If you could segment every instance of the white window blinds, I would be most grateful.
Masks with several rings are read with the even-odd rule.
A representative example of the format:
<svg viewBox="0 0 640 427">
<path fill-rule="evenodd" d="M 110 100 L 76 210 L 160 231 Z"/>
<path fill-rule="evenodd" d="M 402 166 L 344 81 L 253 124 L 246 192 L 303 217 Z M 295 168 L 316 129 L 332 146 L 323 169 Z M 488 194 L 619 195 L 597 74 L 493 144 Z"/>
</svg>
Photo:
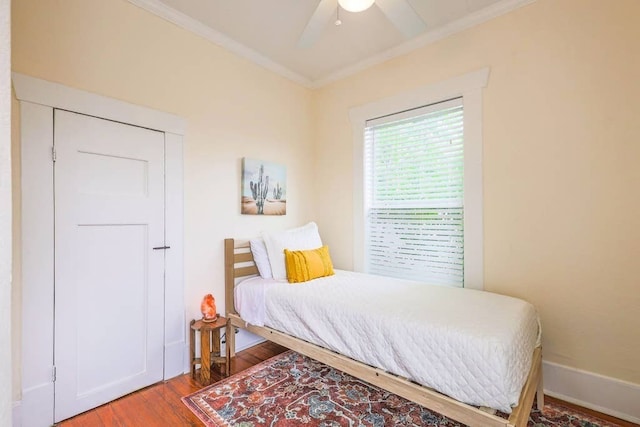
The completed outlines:
<svg viewBox="0 0 640 427">
<path fill-rule="evenodd" d="M 464 209 L 463 178 L 464 174 L 463 131 L 463 100 L 459 98 L 368 121 L 365 127 L 364 166 L 365 170 L 365 268 L 370 273 L 456 286 L 464 286 Z"/>
</svg>

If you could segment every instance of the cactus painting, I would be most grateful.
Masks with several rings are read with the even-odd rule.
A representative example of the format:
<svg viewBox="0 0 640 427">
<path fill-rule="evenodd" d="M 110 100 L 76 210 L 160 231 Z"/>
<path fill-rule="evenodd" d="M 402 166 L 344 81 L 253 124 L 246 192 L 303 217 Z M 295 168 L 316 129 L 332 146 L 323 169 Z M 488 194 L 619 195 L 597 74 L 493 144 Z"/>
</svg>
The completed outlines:
<svg viewBox="0 0 640 427">
<path fill-rule="evenodd" d="M 276 185 L 273 190 L 273 198 L 277 200 L 280 200 L 282 197 L 282 188 L 280 185 L 280 183 L 276 183 Z"/>
<path fill-rule="evenodd" d="M 285 166 L 273 163 L 248 158 L 244 158 L 242 164 L 242 189 L 241 214 L 260 215 L 286 215 L 286 170 Z"/>
</svg>

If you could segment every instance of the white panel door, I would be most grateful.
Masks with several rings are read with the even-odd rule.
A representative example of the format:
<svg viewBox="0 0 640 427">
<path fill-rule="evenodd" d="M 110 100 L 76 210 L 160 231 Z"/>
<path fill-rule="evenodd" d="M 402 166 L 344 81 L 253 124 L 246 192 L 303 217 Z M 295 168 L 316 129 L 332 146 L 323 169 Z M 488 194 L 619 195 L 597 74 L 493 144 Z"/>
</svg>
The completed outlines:
<svg viewBox="0 0 640 427">
<path fill-rule="evenodd" d="M 59 421 L 161 380 L 163 375 L 164 281 L 164 253 L 152 247 L 164 246 L 164 133 L 60 110 L 55 110 L 54 144 L 56 152 L 54 171 L 55 209 L 55 328 L 54 360 L 57 376 L 55 383 L 55 422 Z"/>
</svg>

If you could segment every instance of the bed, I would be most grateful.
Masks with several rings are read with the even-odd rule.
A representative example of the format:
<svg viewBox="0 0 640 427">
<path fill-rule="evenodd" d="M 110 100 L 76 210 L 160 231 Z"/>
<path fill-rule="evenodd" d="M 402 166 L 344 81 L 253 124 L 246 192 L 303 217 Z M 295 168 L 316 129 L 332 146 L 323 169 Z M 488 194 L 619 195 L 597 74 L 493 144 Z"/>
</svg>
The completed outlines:
<svg viewBox="0 0 640 427">
<path fill-rule="evenodd" d="M 465 424 L 473 426 L 525 426 L 537 391 L 537 406 L 543 407 L 540 336 L 532 336 L 532 330 L 538 332 L 535 313 L 532 317 L 527 303 L 517 304 L 505 299 L 516 300 L 488 293 L 432 286 L 426 305 L 408 317 L 402 317 L 416 291 L 411 282 L 398 281 L 389 287 L 388 278 L 368 277 L 370 289 L 378 289 L 352 305 L 363 277 L 357 273 L 337 271 L 335 276 L 319 279 L 299 287 L 259 278 L 248 243 L 225 239 L 225 272 L 227 316 L 233 326 L 239 327 L 371 383 Z M 446 350 L 421 353 L 422 343 L 434 337 L 439 339 L 437 349 L 444 349 L 449 345 L 463 351 L 465 361 L 458 356 L 448 359 Z M 484 336 L 483 328 L 511 337 L 515 350 L 496 355 L 495 336 Z M 459 292 L 460 299 L 468 299 L 459 313 L 444 313 L 439 308 L 451 292 Z M 465 333 L 462 311 L 477 310 L 478 321 L 469 327 L 478 330 L 475 337 Z M 392 291 L 404 297 L 391 299 L 386 294 L 383 301 L 369 296 Z M 228 340 L 228 357 L 233 357 L 235 352 L 234 336 Z M 495 415 L 496 408 L 511 413 L 508 419 Z M 328 302 L 328 295 L 332 295 L 340 304 Z M 503 312 L 502 317 L 490 316 L 497 311 Z M 421 384 L 432 385 L 437 391 Z"/>
</svg>

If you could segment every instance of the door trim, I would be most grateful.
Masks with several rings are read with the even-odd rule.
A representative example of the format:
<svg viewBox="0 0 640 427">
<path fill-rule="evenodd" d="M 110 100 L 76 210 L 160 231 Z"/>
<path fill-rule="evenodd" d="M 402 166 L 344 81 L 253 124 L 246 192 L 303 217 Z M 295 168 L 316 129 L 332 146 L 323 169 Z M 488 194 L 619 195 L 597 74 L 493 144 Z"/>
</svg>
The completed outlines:
<svg viewBox="0 0 640 427">
<path fill-rule="evenodd" d="M 54 281 L 54 209 L 52 148 L 53 144 L 53 110 L 57 108 L 165 132 L 165 222 L 166 244 L 171 247 L 165 257 L 165 296 L 164 379 L 183 374 L 185 368 L 186 328 L 184 300 L 183 221 L 183 138 L 186 126 L 185 120 L 177 116 L 19 74 L 13 72 L 13 82 L 16 96 L 20 103 L 22 173 L 21 177 L 22 301 L 22 371 L 21 386 L 22 392 L 21 417 L 24 425 L 43 426 L 54 424 L 53 358 L 54 332 L 53 325 Z"/>
<path fill-rule="evenodd" d="M 176 115 L 133 104 L 55 83 L 25 75 L 13 71 L 12 76 L 13 87 L 18 100 L 60 109 L 71 111 L 124 123 L 184 136 L 186 128 L 186 120 Z"/>
</svg>

